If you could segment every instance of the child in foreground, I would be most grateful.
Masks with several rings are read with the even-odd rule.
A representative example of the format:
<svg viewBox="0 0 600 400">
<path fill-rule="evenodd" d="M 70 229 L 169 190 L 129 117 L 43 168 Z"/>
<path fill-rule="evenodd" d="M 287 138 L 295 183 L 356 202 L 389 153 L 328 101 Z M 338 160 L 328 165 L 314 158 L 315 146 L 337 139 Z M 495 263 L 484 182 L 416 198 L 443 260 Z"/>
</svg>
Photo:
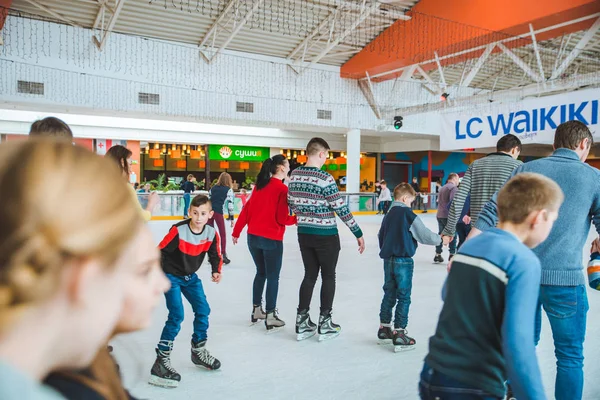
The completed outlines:
<svg viewBox="0 0 600 400">
<path fill-rule="evenodd" d="M 414 265 L 413 257 L 419 243 L 433 245 L 441 245 L 442 241 L 441 236 L 428 229 L 410 207 L 417 195 L 411 184 L 403 183 L 394 188 L 394 201 L 391 205 L 382 223 L 379 233 L 380 256 L 384 261 L 384 296 L 381 304 L 380 315 L 381 324 L 378 333 L 379 343 L 393 343 L 395 352 L 410 350 L 415 347 L 416 341 L 407 335 L 408 314 L 411 301 L 412 280 Z M 391 326 L 393 308 L 396 307 L 393 331 Z"/>
<path fill-rule="evenodd" d="M 506 391 L 504 382 L 508 379 L 516 399 L 546 400 L 535 350 L 534 330 L 541 278 L 541 266 L 539 260 L 531 250 L 547 238 L 557 217 L 564 195 L 555 182 L 539 174 L 523 173 L 510 179 L 498 194 L 499 225 L 466 242 L 452 261 L 452 266 L 444 288 L 445 302 L 440 315 L 436 333 L 430 340 L 430 348 L 422 370 L 419 388 L 421 399 L 464 399 L 467 393 L 470 399 L 503 399 Z"/>
<path fill-rule="evenodd" d="M 182 376 L 171 366 L 170 357 L 174 341 L 180 329 L 181 323 L 184 319 L 184 310 L 182 300 L 182 294 L 189 301 L 194 312 L 194 331 L 191 342 L 191 360 L 197 366 L 213 370 L 220 369 L 221 363 L 209 353 L 205 346 L 207 341 L 208 319 L 210 311 L 201 280 L 196 274 L 207 253 L 212 269 L 212 281 L 218 284 L 221 280 L 222 256 L 220 250 L 220 238 L 215 229 L 206 224 L 213 215 L 211 202 L 206 195 L 198 195 L 192 200 L 189 212 L 190 218 L 174 225 L 159 245 L 162 259 L 162 267 L 171 283 L 171 289 L 164 294 L 169 314 L 156 349 L 157 357 L 151 371 L 150 384 L 165 387 L 177 387 Z"/>
</svg>

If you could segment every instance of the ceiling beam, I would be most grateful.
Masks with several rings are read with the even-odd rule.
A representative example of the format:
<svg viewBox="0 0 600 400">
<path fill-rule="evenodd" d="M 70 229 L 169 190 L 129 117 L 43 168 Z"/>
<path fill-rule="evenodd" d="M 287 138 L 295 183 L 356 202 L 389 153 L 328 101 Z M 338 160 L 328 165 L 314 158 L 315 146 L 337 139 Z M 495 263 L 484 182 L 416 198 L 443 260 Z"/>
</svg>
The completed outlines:
<svg viewBox="0 0 600 400">
<path fill-rule="evenodd" d="M 199 47 L 204 47 L 210 38 L 212 36 L 217 34 L 218 28 L 220 24 L 225 18 L 229 12 L 232 8 L 240 0 L 230 0 L 225 8 L 217 18 L 208 31 L 204 36 L 199 45 Z"/>
<path fill-rule="evenodd" d="M 73 21 L 66 17 L 56 12 L 50 8 L 42 4 L 35 0 L 23 0 L 30 4 L 47 13 L 61 21 L 65 22 L 70 25 L 77 27 L 82 27 L 82 26 Z"/>
<path fill-rule="evenodd" d="M 121 12 L 126 0 L 115 0 L 116 2 L 114 12 L 111 16 L 107 27 L 106 28 L 102 25 L 103 34 L 100 40 L 95 34 L 92 39 L 98 50 L 102 51 L 106 43 L 107 38 L 113 30 L 117 20 Z M 105 13 L 105 9 L 103 12 Z"/>
<path fill-rule="evenodd" d="M 537 62 L 538 65 L 539 75 L 542 81 L 545 82 L 545 75 L 542 62 L 540 52 L 537 43 L 536 34 L 535 36 L 535 31 L 532 24 L 529 24 L 532 42 L 533 47 Z"/>
<path fill-rule="evenodd" d="M 517 65 L 532 79 L 536 82 L 541 82 L 543 79 L 528 66 L 522 59 L 509 49 L 502 43 L 498 43 L 497 45 L 505 54 L 511 58 L 513 62 Z"/>
<path fill-rule="evenodd" d="M 598 18 L 579 41 L 575 47 L 563 61 L 559 67 L 553 71 L 550 79 L 555 79 L 559 77 L 579 55 L 584 49 L 588 43 L 594 36 L 600 28 L 600 18 Z"/>
<path fill-rule="evenodd" d="M 304 39 L 286 58 L 288 60 L 293 58 L 299 51 L 303 49 L 307 49 L 308 43 L 316 36 L 317 36 L 322 29 L 330 24 L 334 19 L 336 15 L 336 10 L 330 12 L 328 16 L 308 35 Z"/>
<path fill-rule="evenodd" d="M 483 66 L 485 62 L 496 46 L 494 42 L 493 44 L 488 45 L 471 70 L 463 81 L 461 86 L 468 87 L 471 83 L 477 74 Z"/>
</svg>

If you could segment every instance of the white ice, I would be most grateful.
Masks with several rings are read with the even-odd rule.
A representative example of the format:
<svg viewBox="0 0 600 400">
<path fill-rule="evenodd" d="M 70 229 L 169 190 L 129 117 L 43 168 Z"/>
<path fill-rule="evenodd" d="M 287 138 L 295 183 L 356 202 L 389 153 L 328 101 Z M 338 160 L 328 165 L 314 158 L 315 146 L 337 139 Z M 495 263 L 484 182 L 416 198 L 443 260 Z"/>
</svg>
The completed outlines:
<svg viewBox="0 0 600 400">
<path fill-rule="evenodd" d="M 208 371 L 194 367 L 190 360 L 190 344 L 193 316 L 191 308 L 186 301 L 186 317 L 175 343 L 172 364 L 183 377 L 177 389 L 164 389 L 147 385 L 150 370 L 155 358 L 154 349 L 167 316 L 164 302 L 157 308 L 151 328 L 144 331 L 116 338 L 113 343 L 126 385 L 136 397 L 148 399 L 418 399 L 417 386 L 423 360 L 428 348 L 428 339 L 433 334 L 442 304 L 440 290 L 446 275 L 445 265 L 433 265 L 434 247 L 420 245 L 415 258 L 415 268 L 408 331 L 417 341 L 417 348 L 411 352 L 394 353 L 391 346 L 378 346 L 376 336 L 379 323 L 378 313 L 382 296 L 383 266 L 378 256 L 377 233 L 382 218 L 376 216 L 362 216 L 357 218 L 365 234 L 367 249 L 363 255 L 358 254 L 354 237 L 344 225 L 339 226 L 342 246 L 337 272 L 337 289 L 334 304 L 334 321 L 343 326 L 339 338 L 320 343 L 314 338 L 297 343 L 294 332 L 294 322 L 303 268 L 299 251 L 295 227 L 287 229 L 284 244 L 284 257 L 279 290 L 278 305 L 280 316 L 287 324 L 283 331 L 267 335 L 263 325 L 248 326 L 252 303 L 251 291 L 255 268 L 248 251 L 244 232 L 239 245 L 233 246 L 228 236 L 228 253 L 233 263 L 223 267 L 223 279 L 220 284 L 210 283 L 210 267 L 205 263 L 199 271 L 211 309 L 208 350 L 223 363 L 220 371 Z M 588 289 L 590 308 L 588 315 L 584 399 L 600 399 L 600 318 L 596 317 L 600 304 L 600 292 Z M 550 329 L 545 316 L 542 340 L 537 350 L 548 398 L 554 398 L 555 361 Z M 150 222 L 157 244 L 167 231 L 171 222 Z M 320 281 L 314 291 L 311 314 L 314 321 L 318 318 Z M 428 228 L 438 229 L 433 213 L 422 216 Z M 581 256 L 587 262 L 589 245 Z M 588 242 L 594 238 L 591 231 Z"/>
</svg>

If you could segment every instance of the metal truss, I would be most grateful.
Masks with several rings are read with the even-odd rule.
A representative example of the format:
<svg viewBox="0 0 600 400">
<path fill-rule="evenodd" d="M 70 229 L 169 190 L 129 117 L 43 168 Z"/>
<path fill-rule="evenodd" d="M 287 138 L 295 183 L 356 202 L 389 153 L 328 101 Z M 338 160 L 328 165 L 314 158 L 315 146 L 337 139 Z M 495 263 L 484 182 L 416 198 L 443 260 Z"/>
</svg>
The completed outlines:
<svg viewBox="0 0 600 400">
<path fill-rule="evenodd" d="M 122 10 L 126 0 L 116 0 L 111 4 L 110 0 L 97 0 L 100 5 L 100 8 L 96 17 L 93 28 L 100 30 L 100 36 L 95 35 L 91 38 L 98 50 L 102 51 L 106 44 L 107 39 L 113 30 L 119 16 Z"/>
</svg>

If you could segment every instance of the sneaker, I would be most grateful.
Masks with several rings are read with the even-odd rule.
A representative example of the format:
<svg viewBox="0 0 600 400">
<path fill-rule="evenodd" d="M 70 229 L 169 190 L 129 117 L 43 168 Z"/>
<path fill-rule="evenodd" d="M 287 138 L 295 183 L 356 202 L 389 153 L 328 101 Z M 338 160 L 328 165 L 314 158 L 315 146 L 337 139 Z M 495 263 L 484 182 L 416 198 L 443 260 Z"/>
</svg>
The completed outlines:
<svg viewBox="0 0 600 400">
<path fill-rule="evenodd" d="M 281 329 L 285 326 L 285 322 L 280 319 L 279 318 L 277 314 L 277 310 L 273 310 L 273 311 L 267 313 L 266 317 L 265 324 L 267 331 L 267 333 L 270 333 L 275 332 Z"/>
<path fill-rule="evenodd" d="M 191 343 L 191 360 L 196 366 L 203 367 L 210 370 L 218 370 L 221 366 L 220 361 L 211 355 L 207 349 L 205 348 L 206 340 L 204 340 L 196 344 Z"/>
<path fill-rule="evenodd" d="M 394 352 L 400 352 L 412 350 L 415 348 L 416 343 L 415 339 L 408 336 L 406 329 L 398 329 L 393 332 L 393 336 Z"/>
<path fill-rule="evenodd" d="M 231 261 L 229 260 L 231 259 L 228 259 L 227 255 L 224 254 L 222 257 L 223 263 L 227 265 L 228 263 L 229 265 Z"/>
<path fill-rule="evenodd" d="M 296 331 L 298 341 L 304 340 L 309 338 L 315 335 L 317 330 L 317 326 L 311 321 L 308 308 L 307 310 L 299 310 L 297 314 L 295 331 Z"/>
<path fill-rule="evenodd" d="M 444 261 L 444 259 L 441 254 L 436 254 L 434 258 L 434 263 L 443 263 Z"/>
<path fill-rule="evenodd" d="M 253 309 L 251 316 L 251 320 L 252 324 L 256 324 L 259 320 L 265 320 L 266 318 L 266 314 L 260 305 L 255 305 L 254 304 Z"/>
<path fill-rule="evenodd" d="M 151 370 L 151 376 L 149 380 L 149 384 L 166 388 L 177 388 L 182 376 L 171 366 L 170 356 L 174 342 L 168 342 L 170 350 L 164 351 L 157 348 L 156 350 L 157 358 Z"/>
<path fill-rule="evenodd" d="M 319 334 L 319 341 L 322 341 L 332 339 L 338 336 L 341 332 L 341 326 L 337 324 L 333 323 L 331 313 L 330 311 L 324 313 L 322 312 L 319 318 L 318 332 Z"/>
<path fill-rule="evenodd" d="M 382 323 L 380 326 L 378 331 L 377 336 L 379 340 L 379 344 L 391 344 L 393 341 L 393 332 L 391 324 L 386 324 Z"/>
</svg>

